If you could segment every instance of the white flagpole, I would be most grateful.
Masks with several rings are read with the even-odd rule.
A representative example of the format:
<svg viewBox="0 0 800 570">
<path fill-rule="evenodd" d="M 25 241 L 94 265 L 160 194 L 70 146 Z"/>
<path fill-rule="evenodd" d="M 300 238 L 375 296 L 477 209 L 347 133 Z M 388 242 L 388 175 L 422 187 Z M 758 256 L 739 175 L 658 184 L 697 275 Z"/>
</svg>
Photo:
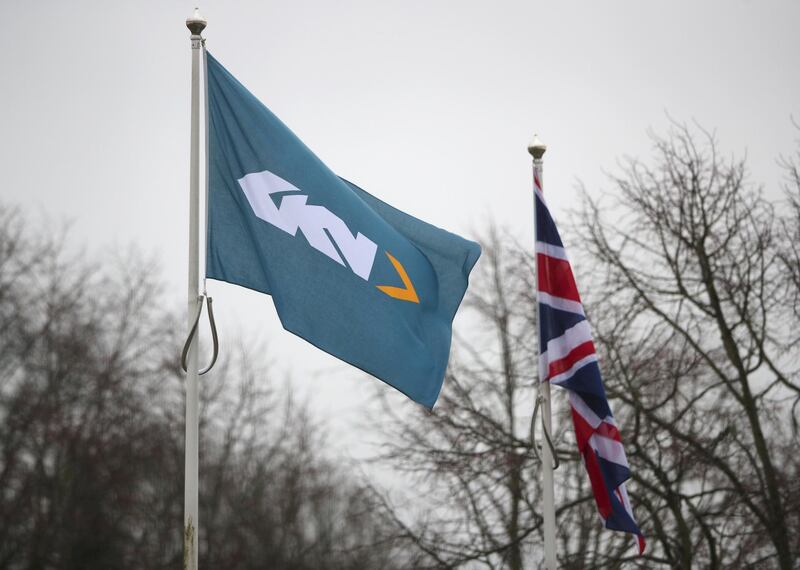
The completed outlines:
<svg viewBox="0 0 800 570">
<path fill-rule="evenodd" d="M 187 300 L 188 332 L 192 329 L 199 302 L 199 238 L 200 118 L 200 107 L 199 102 L 201 82 L 200 73 L 204 48 L 201 34 L 207 23 L 195 8 L 193 16 L 185 21 L 191 33 L 192 65 L 191 92 L 191 135 L 190 168 L 188 290 Z M 187 360 L 185 425 L 185 480 L 183 554 L 185 570 L 198 570 L 198 549 L 199 527 L 198 521 L 199 483 L 199 396 L 198 335 L 194 335 L 189 348 Z"/>
<path fill-rule="evenodd" d="M 546 436 L 542 442 L 542 471 L 543 493 L 542 509 L 543 513 L 545 564 L 546 570 L 556 570 L 557 566 L 556 549 L 556 532 L 553 467 L 554 459 Z M 538 387 L 541 404 L 541 413 L 542 429 L 548 434 L 552 434 L 551 397 L 551 388 L 549 382 L 542 382 L 540 377 Z M 547 148 L 534 134 L 534 139 L 527 149 L 533 157 L 533 168 L 534 186 L 541 190 L 543 167 L 543 156 Z M 534 196 L 534 228 L 536 227 L 535 204 Z M 537 300 L 538 298 L 538 282 L 537 284 Z M 539 375 L 537 361 L 537 377 Z"/>
</svg>

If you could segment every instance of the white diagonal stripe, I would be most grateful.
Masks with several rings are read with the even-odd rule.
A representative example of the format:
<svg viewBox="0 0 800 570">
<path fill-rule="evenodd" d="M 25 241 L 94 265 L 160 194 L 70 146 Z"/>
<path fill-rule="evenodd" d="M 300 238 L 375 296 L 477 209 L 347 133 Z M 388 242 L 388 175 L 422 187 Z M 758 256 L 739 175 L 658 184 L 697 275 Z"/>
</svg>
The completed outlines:
<svg viewBox="0 0 800 570">
<path fill-rule="evenodd" d="M 559 310 L 575 313 L 585 316 L 582 303 L 559 297 L 550 294 L 539 290 L 538 295 L 538 301 Z"/>
<path fill-rule="evenodd" d="M 566 252 L 564 248 L 559 246 L 554 245 L 540 241 L 536 241 L 536 252 L 541 253 L 548 256 L 566 261 L 569 261 Z"/>
<path fill-rule="evenodd" d="M 540 356 L 539 362 L 540 370 L 540 378 L 546 378 L 549 367 L 549 363 L 560 359 L 566 356 L 576 347 L 585 342 L 592 340 L 591 331 L 588 322 L 584 320 L 567 329 L 562 335 L 548 341 L 546 349 Z"/>
<path fill-rule="evenodd" d="M 634 518 L 629 498 L 627 492 L 625 484 L 624 483 L 619 486 L 617 490 L 622 499 L 621 501 L 626 511 L 632 519 Z"/>
<path fill-rule="evenodd" d="M 589 438 L 589 443 L 595 451 L 599 457 L 625 467 L 630 468 L 622 444 L 615 440 L 596 433 Z"/>
<path fill-rule="evenodd" d="M 569 390 L 569 400 L 571 405 L 583 418 L 591 427 L 595 429 L 604 421 L 612 425 L 616 425 L 612 416 L 608 416 L 603 419 L 599 418 L 595 413 L 584 401 L 579 395 Z"/>
<path fill-rule="evenodd" d="M 579 360 L 571 367 L 567 370 L 550 378 L 551 384 L 557 384 L 569 380 L 575 373 L 578 370 L 590 362 L 596 362 L 598 359 L 596 354 L 591 354 Z"/>
</svg>

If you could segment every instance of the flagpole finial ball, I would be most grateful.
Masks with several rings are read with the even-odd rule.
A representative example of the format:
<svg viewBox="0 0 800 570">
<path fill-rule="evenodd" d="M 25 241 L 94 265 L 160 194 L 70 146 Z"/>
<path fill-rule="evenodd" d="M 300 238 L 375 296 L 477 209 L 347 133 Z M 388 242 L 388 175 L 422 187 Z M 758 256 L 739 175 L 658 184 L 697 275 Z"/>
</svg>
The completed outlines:
<svg viewBox="0 0 800 570">
<path fill-rule="evenodd" d="M 206 27 L 207 21 L 200 15 L 199 8 L 195 8 L 194 12 L 192 16 L 186 20 L 186 25 L 193 35 L 199 36 Z"/>
<path fill-rule="evenodd" d="M 538 137 L 538 135 L 534 135 L 532 142 L 528 145 L 528 149 L 529 153 L 533 156 L 533 158 L 538 160 L 542 158 L 547 148 L 547 147 Z"/>
</svg>

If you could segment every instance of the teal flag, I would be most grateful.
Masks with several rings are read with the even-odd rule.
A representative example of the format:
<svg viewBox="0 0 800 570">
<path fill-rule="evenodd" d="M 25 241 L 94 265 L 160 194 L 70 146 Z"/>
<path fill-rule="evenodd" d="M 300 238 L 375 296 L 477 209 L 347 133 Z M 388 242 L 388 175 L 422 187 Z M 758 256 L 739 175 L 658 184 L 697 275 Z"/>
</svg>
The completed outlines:
<svg viewBox="0 0 800 570">
<path fill-rule="evenodd" d="M 469 274 L 480 254 L 479 245 L 405 214 L 335 175 L 277 118 L 208 53 L 209 151 L 209 190 L 206 276 L 270 294 L 284 328 L 327 352 L 388 383 L 422 405 L 432 409 L 440 392 L 449 357 L 452 321 L 467 288 Z M 424 195 L 425 188 L 414 188 L 415 194 Z"/>
</svg>

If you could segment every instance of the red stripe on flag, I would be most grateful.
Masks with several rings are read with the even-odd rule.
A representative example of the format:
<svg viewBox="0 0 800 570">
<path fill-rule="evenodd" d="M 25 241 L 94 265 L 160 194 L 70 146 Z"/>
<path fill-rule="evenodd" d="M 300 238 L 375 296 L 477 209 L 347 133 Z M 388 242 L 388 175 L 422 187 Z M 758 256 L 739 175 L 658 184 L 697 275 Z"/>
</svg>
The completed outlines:
<svg viewBox="0 0 800 570">
<path fill-rule="evenodd" d="M 575 347 L 564 357 L 549 363 L 547 380 L 557 375 L 567 371 L 577 362 L 583 358 L 596 352 L 592 341 L 590 340 Z"/>
<path fill-rule="evenodd" d="M 571 409 L 574 427 L 576 435 L 576 442 L 580 453 L 583 454 L 585 448 L 588 444 L 590 437 L 594 434 L 595 430 L 580 414 L 575 408 L 571 406 Z"/>
<path fill-rule="evenodd" d="M 621 435 L 617 427 L 604 421 L 596 428 L 596 432 L 600 435 L 616 441 L 621 443 Z"/>
<path fill-rule="evenodd" d="M 612 509 L 610 498 L 610 494 L 605 484 L 595 452 L 591 447 L 587 447 L 583 455 L 586 468 L 600 515 L 605 520 L 610 516 Z"/>
<path fill-rule="evenodd" d="M 584 453 L 584 446 L 588 445 L 590 437 L 595 433 L 599 435 L 621 443 L 621 435 L 617 427 L 605 421 L 601 421 L 599 425 L 595 428 L 571 405 L 572 417 L 576 435 L 576 442 L 581 453 Z"/>
<path fill-rule="evenodd" d="M 552 257 L 539 253 L 537 257 L 538 286 L 539 290 L 555 296 L 578 302 L 580 302 L 580 298 L 571 268 L 568 261 Z"/>
</svg>

